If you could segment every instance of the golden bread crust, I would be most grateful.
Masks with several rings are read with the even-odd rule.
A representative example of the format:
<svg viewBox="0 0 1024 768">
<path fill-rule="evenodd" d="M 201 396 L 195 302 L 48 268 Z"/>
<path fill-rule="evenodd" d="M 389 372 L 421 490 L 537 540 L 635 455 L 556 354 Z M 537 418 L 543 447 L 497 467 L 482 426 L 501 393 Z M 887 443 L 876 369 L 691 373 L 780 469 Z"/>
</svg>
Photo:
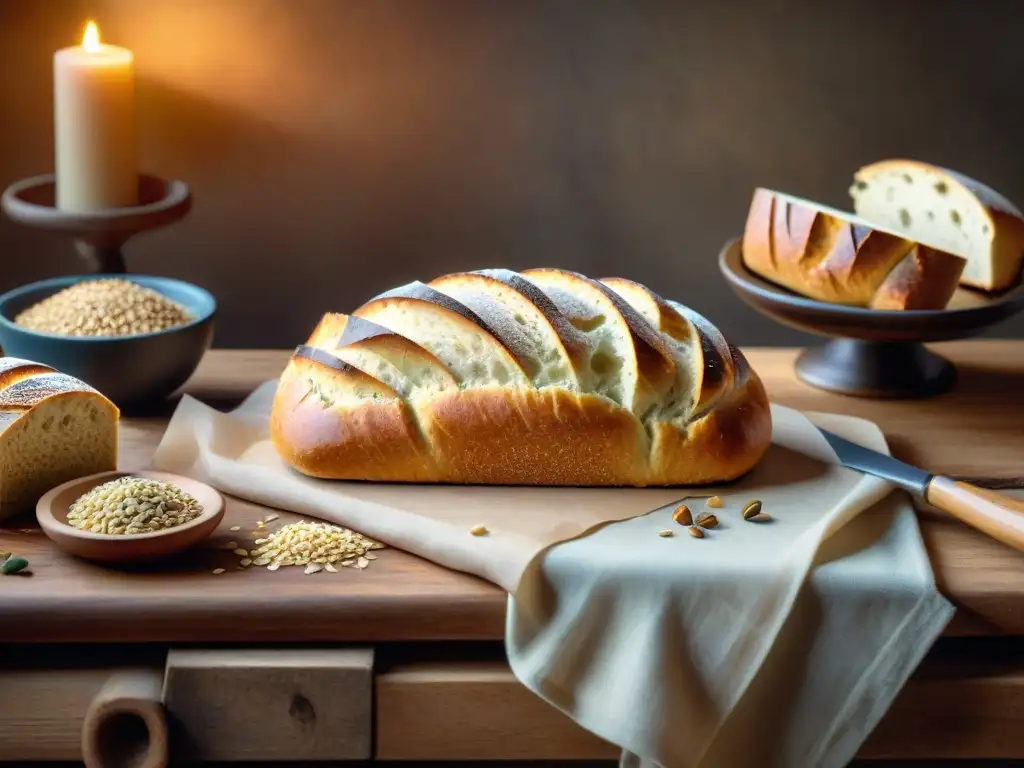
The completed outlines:
<svg viewBox="0 0 1024 768">
<path fill-rule="evenodd" d="M 865 226 L 852 215 L 847 219 L 840 214 L 759 187 L 753 194 L 743 237 L 743 260 L 746 267 L 764 279 L 812 299 L 845 305 L 899 310 L 944 308 L 955 291 L 965 263 L 963 259 L 935 249 L 926 248 L 898 235 Z"/>
<path fill-rule="evenodd" d="M 733 480 L 749 471 L 765 453 L 771 441 L 771 416 L 765 389 L 740 352 L 728 344 L 717 329 L 700 315 L 633 282 L 610 277 L 606 285 L 571 273 L 545 270 L 544 278 L 556 281 L 560 291 L 587 290 L 591 304 L 607 311 L 625 338 L 648 348 L 648 371 L 659 372 L 681 360 L 694 367 L 694 377 L 679 379 L 695 389 L 684 401 L 693 403 L 686 412 L 665 416 L 677 395 L 661 382 L 660 405 L 639 411 L 604 394 L 525 382 L 463 381 L 447 390 L 403 394 L 342 358 L 345 346 L 326 352 L 320 345 L 334 343 L 346 334 L 344 315 L 325 315 L 305 345 L 299 347 L 280 379 L 271 414 L 271 440 L 282 459 L 301 473 L 320 478 L 396 482 L 554 486 L 614 486 L 693 485 Z M 438 313 L 437 304 L 417 288 L 416 296 L 384 294 L 362 306 L 370 319 L 396 316 L 374 311 L 383 302 L 403 302 L 402 324 L 426 301 L 425 313 Z M 446 326 L 454 329 L 453 348 L 477 337 L 482 327 L 459 311 L 459 320 Z M 556 325 L 573 321 L 554 300 L 542 313 Z M 496 358 L 509 355 L 506 346 L 496 340 L 490 345 Z M 536 287 L 547 295 L 543 278 Z"/>
</svg>

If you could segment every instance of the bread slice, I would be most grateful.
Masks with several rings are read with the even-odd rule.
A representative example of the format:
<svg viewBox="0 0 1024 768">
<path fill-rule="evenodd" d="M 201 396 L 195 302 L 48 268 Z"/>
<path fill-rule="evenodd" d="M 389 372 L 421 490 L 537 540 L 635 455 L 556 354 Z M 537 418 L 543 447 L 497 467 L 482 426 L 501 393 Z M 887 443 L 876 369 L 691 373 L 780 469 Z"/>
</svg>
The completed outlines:
<svg viewBox="0 0 1024 768">
<path fill-rule="evenodd" d="M 382 381 L 404 398 L 425 396 L 459 386 L 456 379 L 448 369 L 430 352 L 406 338 L 368 320 L 337 313 L 326 313 L 307 342 L 307 346 L 318 348 Z"/>
<path fill-rule="evenodd" d="M 519 360 L 492 332 L 481 318 L 461 303 L 420 282 L 414 282 L 381 294 L 353 312 L 353 316 L 369 320 L 411 340 L 429 351 L 443 363 L 463 386 L 481 386 L 487 384 L 521 386 L 529 384 L 529 378 Z"/>
<path fill-rule="evenodd" d="M 743 238 L 743 260 L 747 268 L 765 279 L 795 292 L 819 301 L 879 309 L 903 310 L 944 308 L 955 291 L 966 261 L 961 258 L 918 243 L 900 234 L 869 224 L 856 216 L 823 205 L 775 191 L 758 188 L 753 195 Z"/>
<path fill-rule="evenodd" d="M 850 193 L 857 214 L 867 220 L 901 233 L 906 237 L 965 258 L 967 262 L 960 280 L 963 284 L 986 291 L 1003 291 L 1019 282 L 1024 258 L 1024 214 L 1002 195 L 978 181 L 951 170 L 913 160 L 891 159 L 867 165 L 856 171 Z"/>
<path fill-rule="evenodd" d="M 537 286 L 510 270 L 495 269 L 445 275 L 430 282 L 429 286 L 462 303 L 483 319 L 488 328 L 522 361 L 535 386 L 557 385 L 572 390 L 580 390 L 580 372 L 586 377 L 586 362 L 589 356 L 587 340 L 568 320 Z"/>
<path fill-rule="evenodd" d="M 523 276 L 542 290 L 575 327 L 591 339 L 590 347 L 592 352 L 588 367 L 599 377 L 595 390 L 631 410 L 643 422 L 654 409 L 673 399 L 672 391 L 676 383 L 675 361 L 665 339 L 635 310 L 611 289 L 597 281 L 570 271 L 557 269 L 532 269 L 521 272 Z"/>
<path fill-rule="evenodd" d="M 40 364 L 15 358 L 1 358 L 0 363 L 0 519 L 30 511 L 39 497 L 52 488 L 74 478 L 117 469 L 119 411 L 113 403 L 87 384 Z"/>
</svg>

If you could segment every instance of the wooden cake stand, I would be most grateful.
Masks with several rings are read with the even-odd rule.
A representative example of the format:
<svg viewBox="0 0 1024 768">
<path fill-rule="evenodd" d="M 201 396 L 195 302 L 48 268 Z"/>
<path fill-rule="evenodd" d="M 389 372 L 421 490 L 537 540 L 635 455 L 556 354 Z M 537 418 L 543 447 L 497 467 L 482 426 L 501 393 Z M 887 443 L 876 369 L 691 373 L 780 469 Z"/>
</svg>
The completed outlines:
<svg viewBox="0 0 1024 768">
<path fill-rule="evenodd" d="M 796 375 L 806 384 L 823 390 L 853 396 L 894 399 L 927 397 L 949 391 L 957 381 L 956 368 L 952 363 L 927 349 L 923 343 L 953 340 L 971 336 L 1024 310 L 1024 290 L 1020 286 L 999 295 L 989 295 L 963 288 L 958 289 L 947 309 L 898 311 L 866 309 L 816 301 L 793 293 L 762 279 L 746 268 L 742 260 L 740 237 L 726 244 L 719 257 L 719 266 L 728 283 L 743 301 L 758 311 L 782 324 L 813 334 L 830 337 L 829 341 L 802 351 L 795 363 Z"/>
</svg>

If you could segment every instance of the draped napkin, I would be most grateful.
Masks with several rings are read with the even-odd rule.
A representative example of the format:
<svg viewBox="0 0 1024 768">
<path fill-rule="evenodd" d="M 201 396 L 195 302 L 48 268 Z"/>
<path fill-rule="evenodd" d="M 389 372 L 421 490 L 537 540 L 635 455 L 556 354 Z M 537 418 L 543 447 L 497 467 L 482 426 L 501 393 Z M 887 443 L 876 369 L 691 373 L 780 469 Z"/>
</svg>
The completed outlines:
<svg viewBox="0 0 1024 768">
<path fill-rule="evenodd" d="M 594 733 L 623 748 L 622 765 L 715 768 L 753 765 L 804 768 L 847 764 L 952 615 L 952 606 L 938 593 L 909 499 L 884 481 L 842 468 L 815 423 L 877 450 L 888 451 L 876 425 L 850 417 L 800 412 L 773 404 L 773 443 L 761 464 L 740 481 L 714 488 L 626 489 L 403 485 L 314 480 L 282 464 L 268 439 L 268 417 L 276 380 L 260 386 L 235 412 L 221 413 L 186 395 L 178 406 L 154 457 L 154 468 L 185 474 L 240 498 L 339 523 L 444 566 L 486 578 L 509 592 L 506 645 L 512 671 L 530 689 Z M 698 540 L 670 520 L 673 509 L 683 501 L 697 514 L 714 511 L 721 524 Z M 771 520 L 744 522 L 740 509 L 756 498 Z M 720 495 L 724 508 L 706 509 L 709 495 Z M 477 524 L 489 529 L 485 537 L 468 533 Z"/>
</svg>

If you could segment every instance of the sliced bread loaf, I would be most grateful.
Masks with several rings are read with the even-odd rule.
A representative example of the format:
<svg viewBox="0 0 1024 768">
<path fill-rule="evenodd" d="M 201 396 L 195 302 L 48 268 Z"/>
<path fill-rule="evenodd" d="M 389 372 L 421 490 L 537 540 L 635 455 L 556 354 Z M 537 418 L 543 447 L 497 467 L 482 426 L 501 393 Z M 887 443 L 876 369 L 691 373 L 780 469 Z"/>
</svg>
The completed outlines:
<svg viewBox="0 0 1024 768">
<path fill-rule="evenodd" d="M 853 215 L 810 201 L 767 189 L 757 189 L 753 196 L 743 237 L 742 252 L 745 266 L 766 280 L 818 301 L 889 310 L 940 309 L 945 307 L 955 291 L 965 263 L 964 259 L 922 244 Z"/>
<path fill-rule="evenodd" d="M 98 392 L 81 381 L 34 362 L 9 357 L 0 359 L 0 519 L 30 510 L 42 494 L 63 482 L 98 472 L 115 470 L 117 465 L 119 412 L 115 405 Z"/>
<path fill-rule="evenodd" d="M 953 171 L 916 161 L 896 159 L 870 164 L 856 171 L 850 193 L 857 214 L 870 222 L 889 228 L 919 242 L 963 257 L 967 261 L 959 282 L 985 291 L 998 291 L 1011 287 L 1019 280 L 1024 256 L 1024 215 L 1005 197 L 980 182 Z"/>
</svg>

